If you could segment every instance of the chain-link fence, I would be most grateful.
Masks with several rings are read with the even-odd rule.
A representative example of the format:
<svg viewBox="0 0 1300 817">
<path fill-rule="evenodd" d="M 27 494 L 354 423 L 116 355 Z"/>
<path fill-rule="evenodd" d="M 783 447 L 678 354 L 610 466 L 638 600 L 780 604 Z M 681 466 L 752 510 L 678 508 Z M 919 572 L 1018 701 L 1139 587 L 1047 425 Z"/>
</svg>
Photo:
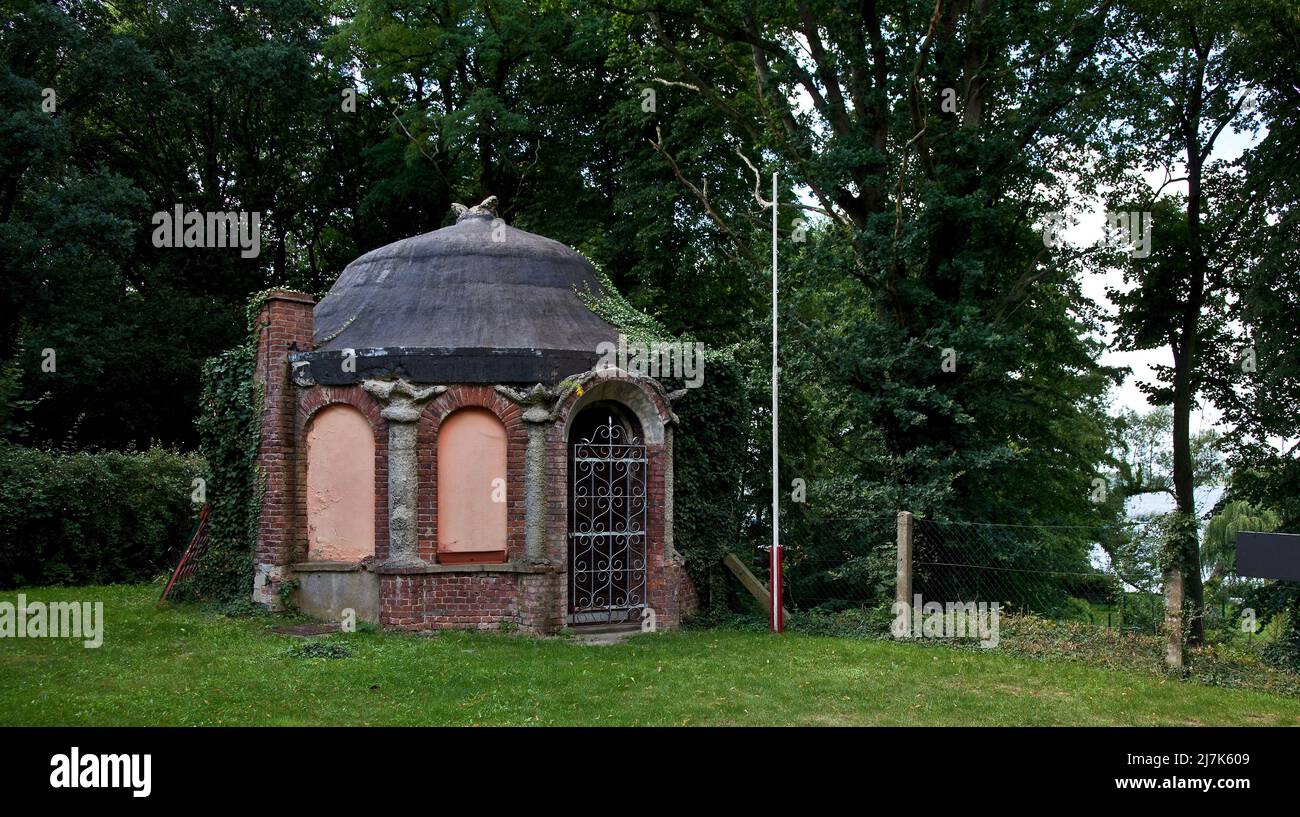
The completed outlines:
<svg viewBox="0 0 1300 817">
<path fill-rule="evenodd" d="M 782 542 L 784 550 L 784 601 L 788 610 L 802 612 L 838 612 L 851 608 L 872 608 L 892 601 L 896 566 L 896 515 L 843 518 L 814 518 L 800 517 L 783 520 Z"/>
<path fill-rule="evenodd" d="M 1163 599 L 1148 572 L 1127 582 L 1115 570 L 1102 544 L 1117 534 L 1109 528 L 1002 525 L 916 520 L 913 547 L 913 591 L 925 600 L 999 602 L 1008 613 L 1028 613 L 1059 620 L 1074 620 L 1133 631 L 1156 632 L 1163 618 Z"/>
<path fill-rule="evenodd" d="M 1056 620 L 1070 620 L 1129 632 L 1158 633 L 1164 618 L 1164 601 L 1154 551 L 1162 533 L 1141 523 L 1107 526 L 1009 525 L 915 519 L 911 525 L 911 591 L 925 602 L 998 602 L 1006 613 L 1026 613 Z M 789 611 L 802 613 L 837 613 L 847 610 L 887 607 L 895 601 L 899 535 L 897 515 L 847 518 L 794 518 L 783 523 L 784 567 L 784 604 Z M 1243 580 L 1229 574 L 1207 594 L 1204 617 L 1207 629 L 1240 630 Z M 766 564 L 756 565 L 755 573 L 766 576 Z"/>
</svg>

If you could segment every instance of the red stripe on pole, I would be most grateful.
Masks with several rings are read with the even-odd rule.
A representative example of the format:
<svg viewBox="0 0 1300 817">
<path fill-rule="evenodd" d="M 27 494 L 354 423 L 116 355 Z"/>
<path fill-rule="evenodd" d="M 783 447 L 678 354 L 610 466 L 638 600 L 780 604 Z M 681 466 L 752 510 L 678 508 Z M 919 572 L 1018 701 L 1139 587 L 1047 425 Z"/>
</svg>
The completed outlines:
<svg viewBox="0 0 1300 817">
<path fill-rule="evenodd" d="M 777 633 L 783 632 L 783 600 L 782 596 L 783 582 L 783 572 L 781 547 L 774 550 L 773 567 L 773 579 L 772 586 L 773 590 L 771 599 L 772 605 L 773 631 Z"/>
</svg>

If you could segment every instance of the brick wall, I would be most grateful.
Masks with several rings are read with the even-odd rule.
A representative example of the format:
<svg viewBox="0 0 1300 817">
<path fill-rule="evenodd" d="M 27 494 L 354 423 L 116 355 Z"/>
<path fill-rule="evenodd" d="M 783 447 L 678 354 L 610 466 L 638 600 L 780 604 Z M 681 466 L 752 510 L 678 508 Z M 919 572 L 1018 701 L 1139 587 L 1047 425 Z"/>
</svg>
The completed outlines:
<svg viewBox="0 0 1300 817">
<path fill-rule="evenodd" d="M 364 413 L 375 433 L 375 565 L 388 558 L 388 433 L 380 402 L 358 385 L 296 387 L 290 382 L 287 352 L 293 343 L 301 350 L 311 349 L 311 298 L 295 293 L 276 293 L 263 311 L 269 325 L 259 346 L 258 375 L 266 385 L 263 440 L 259 462 L 268 476 L 256 560 L 267 576 L 258 599 L 275 604 L 274 586 L 283 566 L 306 559 L 306 431 L 314 414 L 328 405 L 347 404 Z M 552 633 L 564 626 L 568 610 L 567 551 L 568 507 L 567 419 L 581 404 L 574 394 L 559 408 L 557 420 L 547 428 L 546 564 L 528 566 L 536 572 L 484 572 L 476 570 L 424 573 L 414 571 L 380 574 L 380 625 L 386 628 L 419 631 L 453 628 L 500 629 L 504 620 L 526 632 Z M 417 537 L 419 556 L 431 565 L 437 563 L 437 433 L 442 422 L 457 409 L 474 406 L 491 410 L 504 425 L 507 437 L 507 561 L 522 564 L 525 559 L 525 474 L 528 431 L 519 406 L 487 385 L 458 384 L 425 405 L 417 427 L 418 472 Z M 655 609 L 658 626 L 672 628 L 698 604 L 685 570 L 667 557 L 663 510 L 666 499 L 669 450 L 663 443 L 649 443 L 647 488 L 649 501 L 647 603 Z M 666 402 L 652 387 L 642 384 L 662 422 L 672 418 Z"/>
<path fill-rule="evenodd" d="M 255 555 L 254 601 L 277 606 L 276 584 L 285 576 L 284 566 L 293 561 L 296 543 L 304 537 L 297 509 L 300 494 L 296 464 L 297 434 L 295 418 L 297 397 L 291 380 L 287 355 L 291 349 L 309 350 L 313 341 L 312 316 L 313 299 L 309 295 L 277 289 L 266 298 L 258 318 L 259 333 L 255 377 L 263 387 L 264 394 L 258 467 L 265 485 Z"/>
<path fill-rule="evenodd" d="M 442 629 L 469 629 L 500 630 L 504 621 L 511 627 L 520 626 L 518 605 L 520 574 L 502 573 L 436 573 L 438 574 L 384 575 L 380 576 L 380 623 L 384 628 L 417 631 L 426 631 Z"/>
</svg>

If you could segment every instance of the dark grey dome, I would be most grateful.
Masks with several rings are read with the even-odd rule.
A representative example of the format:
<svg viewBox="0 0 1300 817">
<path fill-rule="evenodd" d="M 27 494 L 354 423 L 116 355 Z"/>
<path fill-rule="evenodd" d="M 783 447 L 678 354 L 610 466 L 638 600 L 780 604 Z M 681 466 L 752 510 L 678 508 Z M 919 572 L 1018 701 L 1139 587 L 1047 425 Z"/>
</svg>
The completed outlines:
<svg viewBox="0 0 1300 817">
<path fill-rule="evenodd" d="M 597 346 L 617 339 L 617 330 L 588 309 L 575 290 L 601 293 L 592 268 L 580 254 L 556 241 L 511 227 L 478 208 L 462 213 L 455 225 L 380 247 L 351 262 L 314 310 L 315 351 L 293 357 L 310 361 L 313 378 L 322 383 L 343 383 L 388 374 L 423 382 L 545 382 L 589 369 L 598 357 Z M 355 351 L 356 373 L 343 372 L 332 365 L 348 350 Z"/>
<path fill-rule="evenodd" d="M 314 310 L 314 335 L 318 350 L 400 347 L 595 350 L 598 343 L 615 338 L 615 330 L 586 308 L 573 289 L 600 290 L 590 266 L 582 256 L 559 242 L 508 226 L 486 214 L 465 213 L 455 225 L 393 243 L 367 253 L 350 264 Z"/>
</svg>

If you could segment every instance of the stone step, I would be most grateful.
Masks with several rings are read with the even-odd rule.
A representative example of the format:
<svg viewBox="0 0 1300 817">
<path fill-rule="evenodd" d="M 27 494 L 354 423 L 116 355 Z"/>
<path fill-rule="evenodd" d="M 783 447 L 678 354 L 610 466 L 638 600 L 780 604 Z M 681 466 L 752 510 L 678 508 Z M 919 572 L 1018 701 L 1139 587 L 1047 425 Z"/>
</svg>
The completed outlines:
<svg viewBox="0 0 1300 817">
<path fill-rule="evenodd" d="M 640 623 L 619 623 L 617 624 L 593 624 L 575 625 L 571 627 L 574 640 L 582 644 L 600 646 L 610 645 L 620 643 L 641 632 Z"/>
<path fill-rule="evenodd" d="M 596 634 L 638 632 L 642 629 L 639 622 L 619 622 L 617 623 L 598 623 L 569 625 L 575 633 L 590 634 Z"/>
</svg>

